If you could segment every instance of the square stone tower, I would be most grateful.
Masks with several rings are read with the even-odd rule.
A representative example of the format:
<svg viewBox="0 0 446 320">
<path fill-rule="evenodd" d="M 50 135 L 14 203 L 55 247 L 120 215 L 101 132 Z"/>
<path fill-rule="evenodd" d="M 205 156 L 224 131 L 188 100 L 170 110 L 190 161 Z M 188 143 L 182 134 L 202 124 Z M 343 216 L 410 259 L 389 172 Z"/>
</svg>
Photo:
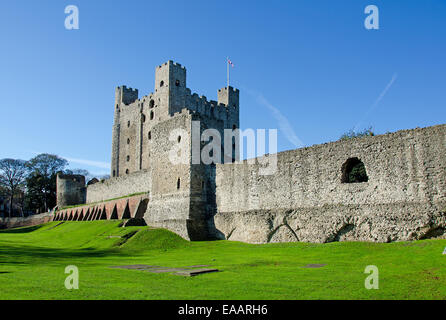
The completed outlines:
<svg viewBox="0 0 446 320">
<path fill-rule="evenodd" d="M 192 94 L 186 83 L 186 68 L 177 62 L 169 61 L 155 68 L 155 85 L 154 92 L 139 99 L 137 90 L 124 86 L 118 87 L 115 92 L 114 119 L 112 144 L 111 179 L 121 179 L 121 185 L 125 185 L 127 176 L 136 175 L 142 171 L 150 173 L 150 199 L 145 217 L 148 224 L 168 228 L 187 238 L 197 240 L 211 238 L 213 233 L 211 220 L 216 211 L 215 196 L 215 163 L 192 163 L 192 149 L 194 143 L 198 144 L 200 152 L 203 145 L 200 137 L 206 129 L 215 129 L 220 133 L 223 151 L 225 129 L 239 129 L 239 90 L 229 87 L 218 90 L 218 101 L 208 101 L 206 97 Z M 171 151 L 181 145 L 185 151 L 184 160 L 180 163 L 172 163 Z M 234 151 L 227 157 L 231 160 L 236 159 Z M 224 162 L 225 158 L 222 151 L 218 163 Z"/>
</svg>

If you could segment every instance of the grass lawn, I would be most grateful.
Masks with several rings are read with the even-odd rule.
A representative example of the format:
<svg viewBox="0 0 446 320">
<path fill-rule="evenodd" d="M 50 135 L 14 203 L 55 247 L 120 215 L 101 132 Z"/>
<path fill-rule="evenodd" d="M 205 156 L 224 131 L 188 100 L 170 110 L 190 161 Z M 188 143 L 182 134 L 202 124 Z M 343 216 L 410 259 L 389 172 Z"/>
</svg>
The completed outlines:
<svg viewBox="0 0 446 320">
<path fill-rule="evenodd" d="M 0 277 L 1 299 L 328 299 L 446 299 L 446 255 L 442 255 L 446 240 L 429 240 L 380 244 L 376 243 L 344 242 L 324 244 L 293 243 L 256 245 L 227 241 L 189 242 L 166 230 L 143 227 L 119 228 L 119 221 L 93 221 L 89 222 L 55 222 L 35 227 L 0 231 Z M 184 277 L 171 274 L 158 274 L 135 270 L 113 269 L 109 266 L 144 264 L 168 267 L 180 267 L 205 264 L 217 268 L 223 272 L 205 274 L 194 277 Z M 376 265 L 379 269 L 379 290 L 365 290 L 364 281 L 367 276 L 364 272 L 366 265 Z M 67 265 L 76 265 L 79 269 L 79 290 L 67 290 L 64 285 L 67 276 L 64 272 Z M 321 268 L 302 268 L 308 264 L 327 264 Z M 135 235 L 126 241 L 119 237 L 136 231 Z"/>
</svg>

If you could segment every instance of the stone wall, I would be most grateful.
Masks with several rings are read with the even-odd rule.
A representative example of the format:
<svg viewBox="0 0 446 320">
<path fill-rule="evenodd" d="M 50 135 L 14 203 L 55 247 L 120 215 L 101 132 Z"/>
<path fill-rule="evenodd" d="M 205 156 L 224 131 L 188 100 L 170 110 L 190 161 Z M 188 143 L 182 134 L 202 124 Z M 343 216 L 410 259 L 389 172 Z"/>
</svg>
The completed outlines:
<svg viewBox="0 0 446 320">
<path fill-rule="evenodd" d="M 265 176 L 259 175 L 260 164 L 249 164 L 245 161 L 232 164 L 216 165 L 216 191 L 217 213 L 213 220 L 221 238 L 256 243 L 289 241 L 325 242 L 339 240 L 386 241 L 419 239 L 443 234 L 446 226 L 446 124 L 422 129 L 405 130 L 383 135 L 335 142 L 278 153 L 278 171 L 273 175 Z M 365 165 L 369 182 L 355 183 L 341 183 L 343 165 L 348 158 L 358 157 Z"/>
<path fill-rule="evenodd" d="M 98 182 L 87 187 L 87 203 L 99 202 L 125 196 L 136 193 L 143 193 L 141 192 L 149 193 L 151 189 L 152 178 L 151 175 L 151 171 L 147 170 L 141 171 L 122 176 L 112 178 Z"/>
<path fill-rule="evenodd" d="M 143 220 L 144 214 L 147 208 L 147 205 L 149 200 L 148 195 L 138 195 L 119 199 L 100 202 L 101 203 L 87 204 L 82 206 L 78 206 L 57 211 L 54 217 L 54 221 L 81 221 L 104 220 L 122 220 L 134 219 Z"/>
<path fill-rule="evenodd" d="M 154 173 L 153 178 L 149 205 L 145 215 L 145 219 L 149 225 L 166 228 L 177 233 L 187 239 L 197 239 L 194 235 L 190 233 L 187 223 L 190 219 L 190 158 L 191 142 L 189 134 L 191 127 L 192 116 L 185 108 L 182 113 L 178 113 L 166 120 L 153 127 L 152 132 L 152 138 L 150 144 L 150 153 L 156 155 L 153 157 L 151 166 Z M 182 156 L 182 160 L 177 163 L 172 163 L 168 154 L 176 147 L 181 148 L 185 151 L 177 153 Z"/>
<path fill-rule="evenodd" d="M 0 229 L 11 228 L 27 227 L 34 226 L 46 223 L 53 221 L 54 215 L 53 213 L 44 213 L 40 214 L 34 215 L 28 217 L 24 217 L 8 218 L 0 218 Z"/>
</svg>

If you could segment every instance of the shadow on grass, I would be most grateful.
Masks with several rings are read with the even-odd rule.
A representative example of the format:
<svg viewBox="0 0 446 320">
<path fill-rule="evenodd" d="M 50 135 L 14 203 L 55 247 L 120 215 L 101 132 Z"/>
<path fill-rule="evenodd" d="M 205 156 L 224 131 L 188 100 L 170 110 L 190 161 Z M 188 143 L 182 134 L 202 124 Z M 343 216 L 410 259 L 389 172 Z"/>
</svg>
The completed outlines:
<svg viewBox="0 0 446 320">
<path fill-rule="evenodd" d="M 6 229 L 0 230 L 0 233 L 29 233 L 37 230 L 41 228 L 42 228 L 43 225 L 36 225 L 38 226 L 27 227 L 11 229 Z"/>
<path fill-rule="evenodd" d="M 126 257 L 131 255 L 116 249 L 97 249 L 93 248 L 75 249 L 45 248 L 47 247 L 26 247 L 14 245 L 0 245 L 0 265 L 15 264 L 59 264 L 61 261 L 74 259 L 84 261 L 91 259 L 117 256 Z"/>
</svg>

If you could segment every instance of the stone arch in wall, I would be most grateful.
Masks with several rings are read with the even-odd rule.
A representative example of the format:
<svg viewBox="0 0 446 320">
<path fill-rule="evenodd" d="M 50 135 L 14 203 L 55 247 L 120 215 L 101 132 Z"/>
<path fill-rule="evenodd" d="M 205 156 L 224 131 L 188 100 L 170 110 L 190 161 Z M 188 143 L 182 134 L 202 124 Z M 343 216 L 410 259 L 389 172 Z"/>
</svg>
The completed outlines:
<svg viewBox="0 0 446 320">
<path fill-rule="evenodd" d="M 122 215 L 122 218 L 120 219 L 130 219 L 131 217 L 129 206 L 128 202 L 127 204 Z"/>
<path fill-rule="evenodd" d="M 94 220 L 96 213 L 96 207 L 94 207 L 90 209 L 90 214 L 88 218 L 88 221 L 90 221 Z"/>
<path fill-rule="evenodd" d="M 90 215 L 90 209 L 88 208 L 83 210 L 84 212 L 83 221 L 89 220 L 88 219 Z"/>
<path fill-rule="evenodd" d="M 368 182 L 368 177 L 365 165 L 358 157 L 353 157 L 346 160 L 342 166 L 341 171 L 342 169 L 341 183 L 355 183 Z"/>
<path fill-rule="evenodd" d="M 107 220 L 107 218 L 106 211 L 102 208 L 103 209 L 99 209 L 98 220 Z"/>
<path fill-rule="evenodd" d="M 111 217 L 110 215 L 110 220 L 118 220 L 119 217 L 118 216 L 117 206 L 115 204 L 112 210 Z"/>
<path fill-rule="evenodd" d="M 90 212 L 91 212 L 90 216 L 88 220 L 91 221 L 95 220 L 97 213 L 97 207 L 92 207 L 94 208 L 91 208 Z"/>
<path fill-rule="evenodd" d="M 355 229 L 355 225 L 353 224 L 347 224 L 343 226 L 337 231 L 332 240 L 333 241 L 337 242 L 342 241 L 350 241 L 355 239 L 354 235 Z"/>
<path fill-rule="evenodd" d="M 93 221 L 98 219 L 98 213 L 99 215 L 98 209 L 96 206 L 93 210 L 94 213 L 93 214 L 91 218 L 92 222 Z"/>
</svg>

